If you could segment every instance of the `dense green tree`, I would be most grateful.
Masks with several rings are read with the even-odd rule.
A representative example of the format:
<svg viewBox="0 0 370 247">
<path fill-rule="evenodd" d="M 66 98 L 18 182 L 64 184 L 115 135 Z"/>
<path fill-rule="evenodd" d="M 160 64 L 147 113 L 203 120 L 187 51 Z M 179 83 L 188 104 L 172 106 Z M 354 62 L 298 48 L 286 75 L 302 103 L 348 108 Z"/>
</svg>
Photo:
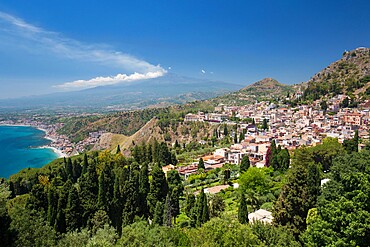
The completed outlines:
<svg viewBox="0 0 370 247">
<path fill-rule="evenodd" d="M 116 150 L 116 154 L 120 154 L 121 152 L 120 145 L 118 145 Z"/>
<path fill-rule="evenodd" d="M 83 162 L 83 167 L 82 172 L 83 174 L 87 172 L 89 165 L 87 154 L 85 152 Z"/>
<path fill-rule="evenodd" d="M 271 186 L 271 179 L 267 174 L 269 170 L 268 168 L 263 168 L 251 167 L 239 177 L 239 182 L 241 191 L 248 196 L 250 206 L 254 209 L 259 209 L 263 202 L 262 198 L 267 196 L 270 192 Z"/>
<path fill-rule="evenodd" d="M 87 172 L 80 177 L 79 182 L 80 187 L 79 196 L 83 210 L 83 218 L 84 222 L 88 222 L 86 221 L 96 212 L 98 208 L 97 201 L 99 187 L 98 182 L 98 178 L 94 164 L 89 164 L 88 169 L 87 167 Z"/>
<path fill-rule="evenodd" d="M 276 170 L 280 169 L 279 163 L 278 161 L 278 157 L 279 151 L 277 147 L 276 146 L 275 140 L 272 140 L 271 142 L 270 149 L 271 151 L 269 157 L 269 166 L 271 166 Z"/>
<path fill-rule="evenodd" d="M 150 191 L 147 198 L 148 202 L 149 210 L 150 214 L 153 216 L 157 202 L 162 202 L 162 205 L 163 204 L 166 198 L 168 190 L 168 186 L 167 181 L 165 177 L 165 175 L 160 166 L 157 162 L 153 168 L 151 172 L 152 179 L 150 183 Z"/>
<path fill-rule="evenodd" d="M 210 216 L 213 217 L 219 217 L 223 211 L 224 211 L 226 206 L 224 201 L 222 197 L 220 195 L 216 194 L 214 194 L 211 198 L 209 203 L 210 207 L 209 206 Z"/>
<path fill-rule="evenodd" d="M 286 247 L 286 246 L 293 247 L 298 247 L 302 246 L 299 242 L 295 240 L 294 236 L 285 228 L 280 226 L 276 226 L 266 223 L 258 221 L 254 221 L 253 224 L 250 224 L 253 233 L 258 239 L 261 243 L 260 245 L 263 246 Z"/>
<path fill-rule="evenodd" d="M 0 246 L 10 246 L 11 242 L 11 232 L 9 228 L 10 228 L 11 219 L 8 212 L 6 205 L 11 195 L 11 192 L 8 183 L 4 180 L 6 179 L 0 179 L 0 237 L 1 241 Z"/>
<path fill-rule="evenodd" d="M 165 226 L 172 227 L 173 223 L 172 222 L 173 217 L 174 219 L 173 212 L 173 203 L 170 194 L 168 194 L 164 205 L 163 216 L 163 223 Z"/>
<path fill-rule="evenodd" d="M 249 221 L 248 216 L 248 212 L 246 200 L 243 192 L 242 194 L 241 192 L 239 205 L 238 212 L 238 219 L 241 224 L 247 224 Z"/>
<path fill-rule="evenodd" d="M 207 197 L 205 194 L 203 188 L 197 198 L 196 205 L 196 211 L 197 215 L 196 224 L 198 227 L 209 220 L 209 210 Z"/>
<path fill-rule="evenodd" d="M 204 171 L 205 167 L 204 162 L 202 158 L 200 158 L 198 164 L 198 170 L 203 169 Z"/>
<path fill-rule="evenodd" d="M 266 120 L 264 117 L 262 124 L 262 128 L 263 130 L 267 130 L 268 128 L 267 118 Z"/>
<path fill-rule="evenodd" d="M 40 184 L 37 184 L 33 186 L 30 192 L 30 193 L 27 204 L 27 208 L 34 210 L 41 211 L 41 215 L 42 214 L 47 210 L 47 196 L 45 192 L 44 186 Z"/>
<path fill-rule="evenodd" d="M 77 230 L 81 227 L 82 219 L 82 210 L 80 204 L 80 199 L 79 199 L 77 190 L 73 185 L 70 190 L 69 189 L 67 204 L 65 211 L 65 215 L 66 221 L 67 232 L 71 232 L 72 231 Z"/>
<path fill-rule="evenodd" d="M 122 238 L 118 240 L 117 245 L 118 246 L 136 247 L 139 246 L 155 246 L 178 247 L 176 246 L 190 247 L 190 243 L 188 238 L 186 234 L 178 228 L 170 228 L 157 225 L 150 225 L 145 221 L 139 221 L 123 228 L 122 233 Z"/>
<path fill-rule="evenodd" d="M 139 215 L 147 217 L 149 214 L 147 202 L 147 197 L 150 190 L 150 186 L 148 174 L 148 167 L 147 163 L 145 163 L 141 166 L 140 170 L 139 187 Z"/>
<path fill-rule="evenodd" d="M 115 173 L 115 179 L 113 197 L 109 213 L 110 213 L 110 218 L 114 227 L 116 228 L 118 233 L 120 233 L 122 228 L 122 213 L 125 199 L 126 199 L 124 191 L 129 178 L 128 169 L 125 167 L 121 168 L 118 168 Z"/>
<path fill-rule="evenodd" d="M 52 184 L 51 184 L 48 189 L 48 207 L 47 216 L 47 220 L 51 226 L 54 226 L 56 218 L 57 213 L 58 199 L 58 194 L 56 189 L 54 185 Z"/>
<path fill-rule="evenodd" d="M 73 165 L 71 160 L 70 157 L 65 165 L 65 170 L 67 177 L 67 178 L 72 180 L 73 178 Z"/>
<path fill-rule="evenodd" d="M 314 163 L 304 164 L 306 163 L 295 163 L 288 176 L 288 180 L 275 204 L 273 214 L 275 223 L 285 226 L 291 229 L 295 236 L 300 236 L 298 235 L 306 229 L 306 218 L 309 209 L 315 207 L 319 191 L 320 191 L 320 176 L 318 166 Z"/>
<path fill-rule="evenodd" d="M 307 219 L 307 229 L 302 238 L 306 246 L 344 246 L 348 245 L 355 246 L 368 246 L 368 235 L 370 232 L 370 224 L 369 220 L 370 214 L 369 200 L 370 180 L 369 164 L 370 164 L 370 151 L 364 151 L 359 153 L 353 153 L 341 156 L 336 159 L 331 169 L 331 180 L 324 185 L 321 195 L 318 200 L 317 207 L 310 210 Z"/>
<path fill-rule="evenodd" d="M 170 207 L 169 207 L 171 211 L 170 213 L 173 218 L 173 219 L 176 224 L 175 220 L 176 218 L 180 213 L 180 199 L 183 195 L 184 188 L 181 177 L 180 176 L 177 170 L 172 170 L 167 173 L 167 179 L 169 190 L 168 195 L 171 203 Z"/>
<path fill-rule="evenodd" d="M 324 138 L 322 144 L 316 146 L 311 148 L 302 148 L 294 152 L 293 160 L 299 160 L 307 162 L 313 161 L 322 165 L 324 171 L 329 171 L 331 166 L 333 162 L 333 159 L 340 155 L 342 155 L 344 150 L 342 146 L 337 139 L 328 137 Z"/>
<path fill-rule="evenodd" d="M 111 163 L 108 163 L 104 164 L 102 172 L 100 174 L 98 182 L 98 208 L 108 211 L 109 209 L 109 204 L 112 200 L 113 198 L 114 182 L 113 165 Z"/>
<path fill-rule="evenodd" d="M 90 224 L 91 229 L 94 234 L 100 229 L 103 229 L 105 225 L 109 225 L 110 221 L 107 213 L 103 210 L 99 210 L 97 211 L 96 211 L 91 219 Z"/>
<path fill-rule="evenodd" d="M 264 246 L 257 238 L 253 233 L 249 225 L 244 225 L 237 222 L 231 220 L 230 217 L 226 218 L 219 218 L 217 217 L 212 219 L 208 222 L 204 224 L 200 227 L 191 229 L 187 232 L 189 238 L 191 242 L 191 246 L 210 246 L 214 247 L 233 246 Z"/>
<path fill-rule="evenodd" d="M 320 107 L 323 112 L 324 110 L 324 115 L 326 113 L 328 106 L 327 107 L 327 102 L 324 100 L 320 102 Z"/>
<path fill-rule="evenodd" d="M 194 227 L 196 223 L 197 216 L 196 207 L 196 198 L 194 194 L 191 193 L 187 195 L 185 211 L 186 215 L 190 218 L 190 226 Z"/>
<path fill-rule="evenodd" d="M 68 194 L 71 189 L 72 185 L 72 184 L 71 180 L 67 180 L 65 184 L 63 185 L 62 189 L 59 190 L 58 202 L 57 207 L 57 212 L 55 221 L 54 228 L 57 232 L 64 233 L 66 232 L 67 227 L 66 225 L 65 210 L 67 206 L 68 198 Z"/>
<path fill-rule="evenodd" d="M 281 170 L 285 170 L 289 168 L 290 162 L 290 156 L 289 151 L 285 148 L 278 152 L 277 157 L 276 155 L 276 160 L 278 164 L 278 166 L 277 168 Z"/>
<path fill-rule="evenodd" d="M 245 154 L 242 159 L 240 165 L 240 173 L 242 173 L 246 171 L 247 171 L 250 166 L 250 162 L 248 154 Z"/>
<path fill-rule="evenodd" d="M 240 142 L 244 141 L 245 137 L 245 135 L 242 131 L 239 136 L 239 142 Z"/>
<path fill-rule="evenodd" d="M 226 123 L 224 126 L 224 130 L 223 131 L 224 137 L 228 137 L 229 134 L 228 129 Z"/>
<path fill-rule="evenodd" d="M 135 215 L 138 215 L 140 210 L 139 207 L 140 200 L 139 197 L 139 182 L 140 172 L 136 169 L 131 168 L 130 177 L 128 182 L 126 186 L 125 187 L 125 201 L 122 214 L 123 225 L 125 226 L 132 223 L 134 219 Z"/>
<path fill-rule="evenodd" d="M 344 149 L 349 153 L 354 152 L 358 152 L 358 147 L 359 141 L 358 130 L 356 130 L 353 138 L 349 140 L 344 140 L 343 145 Z"/>
<path fill-rule="evenodd" d="M 78 178 L 80 177 L 82 172 L 82 168 L 80 164 L 76 162 L 78 161 L 76 160 L 74 160 L 72 164 L 72 180 L 73 182 L 77 182 Z"/>
<path fill-rule="evenodd" d="M 157 201 L 154 212 L 153 219 L 152 223 L 156 225 L 163 225 L 164 205 L 164 203 L 160 201 Z"/>
<path fill-rule="evenodd" d="M 20 246 L 18 247 L 27 246 L 56 246 L 57 234 L 40 213 L 35 210 L 30 210 L 17 205 L 12 210 L 10 229 L 15 235 L 15 239 L 12 240 L 12 246 Z"/>
</svg>

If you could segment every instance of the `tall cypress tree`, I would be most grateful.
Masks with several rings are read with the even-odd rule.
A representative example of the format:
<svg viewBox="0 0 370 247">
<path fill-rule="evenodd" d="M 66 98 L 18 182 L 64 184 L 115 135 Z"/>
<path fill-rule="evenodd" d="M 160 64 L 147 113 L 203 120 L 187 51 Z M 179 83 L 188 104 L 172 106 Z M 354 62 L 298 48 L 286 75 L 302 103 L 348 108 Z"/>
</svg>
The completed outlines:
<svg viewBox="0 0 370 247">
<path fill-rule="evenodd" d="M 245 197 L 243 193 L 241 193 L 240 201 L 238 211 L 238 219 L 241 224 L 247 224 L 249 221 L 248 216 L 248 212 L 247 205 Z"/>
<path fill-rule="evenodd" d="M 85 174 L 87 172 L 89 164 L 88 162 L 88 158 L 86 152 L 84 155 L 83 166 L 82 173 Z"/>
<path fill-rule="evenodd" d="M 103 173 L 101 173 L 99 177 L 98 184 L 99 187 L 98 192 L 98 208 L 104 210 L 106 210 L 107 205 L 107 201 L 106 190 L 107 190 L 105 181 L 105 177 Z"/>
<path fill-rule="evenodd" d="M 163 225 L 171 227 L 172 225 L 172 220 L 173 216 L 172 213 L 173 211 L 172 206 L 173 204 L 171 200 L 171 196 L 168 194 L 165 202 L 163 216 Z"/>
<path fill-rule="evenodd" d="M 47 216 L 47 220 L 51 226 L 54 226 L 56 218 L 58 202 L 58 195 L 55 187 L 52 183 L 49 187 L 48 192 L 48 207 Z"/>
<path fill-rule="evenodd" d="M 272 140 L 271 143 L 270 148 L 271 154 L 270 152 L 269 162 L 269 166 L 271 166 L 276 170 L 278 170 L 280 168 L 279 165 L 277 158 L 279 152 L 276 146 L 275 140 Z"/>
<path fill-rule="evenodd" d="M 56 231 L 60 232 L 61 233 L 65 233 L 66 231 L 66 226 L 65 211 L 67 204 L 69 190 L 70 190 L 72 186 L 72 182 L 69 180 L 67 180 L 67 181 L 59 192 L 58 206 L 56 218 L 54 227 Z"/>
<path fill-rule="evenodd" d="M 78 195 L 77 189 L 73 186 L 72 186 L 68 194 L 67 206 L 65 212 L 66 224 L 67 232 L 70 232 L 80 228 L 81 227 L 82 219 L 82 210 L 80 205 L 80 201 Z"/>
<path fill-rule="evenodd" d="M 123 204 L 126 199 L 125 194 L 126 183 L 128 183 L 129 176 L 128 171 L 128 170 L 125 166 L 124 168 L 120 168 L 116 170 L 115 177 L 114 189 L 113 196 L 110 213 L 110 217 L 112 221 L 113 226 L 116 228 L 118 233 L 121 234 L 122 228 L 122 220 Z"/>
<path fill-rule="evenodd" d="M 157 162 L 153 168 L 151 173 L 152 177 L 152 179 L 150 185 L 150 191 L 147 198 L 148 199 L 148 203 L 150 214 L 153 215 L 154 213 L 157 202 L 162 202 L 163 204 L 165 200 L 167 195 L 168 189 L 168 185 L 166 180 L 165 175 L 160 166 Z"/>
<path fill-rule="evenodd" d="M 172 170 L 167 173 L 167 179 L 168 183 L 169 191 L 168 195 L 171 202 L 171 214 L 174 219 L 174 223 L 176 223 L 176 217 L 179 215 L 180 211 L 180 198 L 183 194 L 184 186 L 183 188 L 182 180 L 177 170 Z"/>
<path fill-rule="evenodd" d="M 118 145 L 116 150 L 116 154 L 120 154 L 121 152 L 120 145 Z"/>
<path fill-rule="evenodd" d="M 245 135 L 242 131 L 239 136 L 239 142 L 240 142 L 244 141 L 245 137 Z"/>
<path fill-rule="evenodd" d="M 80 190 L 80 195 L 79 195 L 81 202 L 81 204 L 84 210 L 82 211 L 84 212 L 83 217 L 84 222 L 87 222 L 88 219 L 93 216 L 93 215 L 97 210 L 98 209 L 97 204 L 99 185 L 98 187 L 98 177 L 95 169 L 95 165 L 90 163 L 85 174 L 83 174 L 79 180 Z"/>
<path fill-rule="evenodd" d="M 224 130 L 223 131 L 224 137 L 227 137 L 228 135 L 228 129 L 226 123 L 224 126 Z"/>
<path fill-rule="evenodd" d="M 123 224 L 124 226 L 133 223 L 133 222 L 135 215 L 138 215 L 139 211 L 139 180 L 140 174 L 139 176 L 139 171 L 135 169 L 132 169 L 130 173 L 130 178 L 125 189 L 125 196 L 126 198 L 125 203 L 123 208 L 122 217 Z"/>
<path fill-rule="evenodd" d="M 206 195 L 204 194 L 202 206 L 203 206 L 202 211 L 202 223 L 206 223 L 210 219 L 209 212 L 208 200 Z"/>
<path fill-rule="evenodd" d="M 263 130 L 267 130 L 268 128 L 267 118 L 266 120 L 265 118 L 263 119 L 262 128 Z"/>
<path fill-rule="evenodd" d="M 186 206 L 185 210 L 186 214 L 190 219 L 190 226 L 195 227 L 197 218 L 196 206 L 197 206 L 196 202 L 196 198 L 195 198 L 194 194 L 190 193 L 192 194 L 188 194 L 186 202 Z"/>
<path fill-rule="evenodd" d="M 202 158 L 200 158 L 198 164 L 198 170 L 203 169 L 204 171 L 205 167 L 204 162 Z"/>
<path fill-rule="evenodd" d="M 148 217 L 149 211 L 148 213 L 147 197 L 150 190 L 150 186 L 148 174 L 148 167 L 147 163 L 144 163 L 141 167 L 140 171 L 139 188 L 139 201 L 140 199 L 139 207 L 140 205 L 139 215 L 143 216 Z"/>
<path fill-rule="evenodd" d="M 207 198 L 205 194 L 203 189 L 202 189 L 197 199 L 196 207 L 197 217 L 196 222 L 196 226 L 200 227 L 202 224 L 209 220 L 209 210 Z"/>
<path fill-rule="evenodd" d="M 289 168 L 290 162 L 290 158 L 289 151 L 285 148 L 280 151 L 277 156 L 277 161 L 279 165 L 279 169 L 285 170 Z"/>
<path fill-rule="evenodd" d="M 245 154 L 242 159 L 240 165 L 240 173 L 242 173 L 246 171 L 247 171 L 250 166 L 250 162 L 248 154 Z"/>
<path fill-rule="evenodd" d="M 73 176 L 72 174 L 73 180 L 71 181 L 76 182 L 77 182 L 78 178 L 80 177 L 82 172 L 82 168 L 80 164 L 77 163 L 77 160 L 74 160 L 72 164 L 72 168 Z"/>
<path fill-rule="evenodd" d="M 104 209 L 107 213 L 109 209 L 109 204 L 112 200 L 113 196 L 114 178 L 113 169 L 113 164 L 111 163 L 108 163 L 104 164 L 103 169 L 100 175 L 98 180 L 99 184 L 98 197 L 98 205 L 99 209 Z"/>
<path fill-rule="evenodd" d="M 154 210 L 153 219 L 152 223 L 158 225 L 163 225 L 163 217 L 164 207 L 164 203 L 160 201 L 158 201 L 157 200 L 156 205 Z"/>
<path fill-rule="evenodd" d="M 67 178 L 72 180 L 73 178 L 73 167 L 71 159 L 68 159 L 65 169 L 66 169 Z"/>
</svg>

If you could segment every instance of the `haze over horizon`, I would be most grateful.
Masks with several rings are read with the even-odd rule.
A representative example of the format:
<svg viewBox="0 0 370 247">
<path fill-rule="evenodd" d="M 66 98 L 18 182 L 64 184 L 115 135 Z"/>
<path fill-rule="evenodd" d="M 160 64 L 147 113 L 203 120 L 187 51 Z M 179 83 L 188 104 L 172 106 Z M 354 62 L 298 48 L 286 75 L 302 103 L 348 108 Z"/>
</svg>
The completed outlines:
<svg viewBox="0 0 370 247">
<path fill-rule="evenodd" d="M 146 0 L 124 3 L 120 1 L 95 1 L 90 4 L 77 3 L 69 0 L 61 2 L 47 2 L 38 0 L 30 2 L 16 0 L 0 2 L 0 98 L 9 98 L 83 89 L 114 84 L 159 78 L 169 73 L 185 76 L 247 85 L 266 77 L 271 77 L 283 83 L 291 84 L 306 81 L 314 74 L 339 58 L 344 50 L 350 50 L 362 46 L 369 47 L 370 34 L 368 13 L 370 5 L 369 1 L 356 1 L 356 3 L 345 1 L 311 1 L 307 2 L 287 1 L 282 2 L 270 1 L 251 2 L 247 1 L 175 1 L 154 2 Z"/>
</svg>

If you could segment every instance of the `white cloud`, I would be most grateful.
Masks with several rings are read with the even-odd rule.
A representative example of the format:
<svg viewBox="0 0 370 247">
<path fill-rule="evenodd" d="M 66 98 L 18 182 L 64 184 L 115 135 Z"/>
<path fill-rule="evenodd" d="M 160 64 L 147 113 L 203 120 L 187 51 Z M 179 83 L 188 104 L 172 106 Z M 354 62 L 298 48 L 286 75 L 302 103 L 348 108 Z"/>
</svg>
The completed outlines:
<svg viewBox="0 0 370 247">
<path fill-rule="evenodd" d="M 92 62 L 109 66 L 121 69 L 125 71 L 135 72 L 128 75 L 124 73 L 111 77 L 105 77 L 101 76 L 88 80 L 78 80 L 55 86 L 57 88 L 68 90 L 77 90 L 81 89 L 114 84 L 127 81 L 143 80 L 162 76 L 168 72 L 159 65 L 154 65 L 142 60 L 129 55 L 100 46 L 96 45 L 89 45 L 83 44 L 75 40 L 66 38 L 57 33 L 48 31 L 25 22 L 21 19 L 0 11 L 0 29 L 11 34 L 32 42 L 37 45 L 60 57 L 62 57 L 83 62 Z"/>
<path fill-rule="evenodd" d="M 172 69 L 171 65 L 169 68 L 168 66 L 168 70 L 171 70 Z"/>
<path fill-rule="evenodd" d="M 205 74 L 206 72 L 206 71 L 202 69 L 201 72 L 201 73 Z"/>
<path fill-rule="evenodd" d="M 144 74 L 139 73 L 135 72 L 135 73 L 129 75 L 125 74 L 117 74 L 116 76 L 104 77 L 98 77 L 88 80 L 77 80 L 72 82 L 68 82 L 60 85 L 55 86 L 55 87 L 66 90 L 81 89 L 93 88 L 99 86 L 104 86 L 111 85 L 123 82 L 129 82 L 141 80 L 151 79 L 163 76 L 164 75 L 164 71 L 159 70 L 161 71 L 152 72 L 148 72 Z"/>
</svg>

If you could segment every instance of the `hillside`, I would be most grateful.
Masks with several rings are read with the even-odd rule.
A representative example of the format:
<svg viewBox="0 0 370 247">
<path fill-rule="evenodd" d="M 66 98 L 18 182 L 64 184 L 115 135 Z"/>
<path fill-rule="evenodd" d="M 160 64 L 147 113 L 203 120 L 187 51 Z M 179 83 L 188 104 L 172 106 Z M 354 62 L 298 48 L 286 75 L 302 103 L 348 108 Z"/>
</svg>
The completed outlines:
<svg viewBox="0 0 370 247">
<path fill-rule="evenodd" d="M 358 48 L 354 50 L 344 52 L 342 58 L 334 62 L 316 74 L 307 82 L 301 85 L 306 87 L 304 94 L 304 98 L 312 100 L 318 99 L 322 96 L 329 94 L 334 95 L 345 93 L 346 94 L 362 97 L 365 91 L 370 85 L 370 48 Z"/>
<path fill-rule="evenodd" d="M 295 92 L 293 86 L 283 84 L 272 78 L 265 78 L 263 79 L 243 88 L 238 91 L 226 94 L 227 95 L 220 96 L 213 99 L 211 101 L 216 103 L 220 103 L 232 105 L 242 105 L 252 103 L 256 100 L 260 101 L 263 100 L 269 100 L 281 98 L 285 97 L 289 93 Z"/>
<path fill-rule="evenodd" d="M 103 134 L 100 139 L 93 149 L 98 150 L 105 149 L 114 150 L 119 144 L 124 154 L 127 154 L 134 143 L 138 144 L 150 142 L 155 139 L 160 142 L 165 141 L 171 143 L 178 141 L 180 143 L 188 143 L 202 140 L 202 139 L 211 137 L 215 128 L 219 126 L 201 122 L 181 123 L 179 122 L 171 124 L 167 126 L 163 126 L 158 118 L 153 118 L 142 127 L 142 128 L 132 135 L 128 136 L 120 134 L 108 133 Z"/>
</svg>

